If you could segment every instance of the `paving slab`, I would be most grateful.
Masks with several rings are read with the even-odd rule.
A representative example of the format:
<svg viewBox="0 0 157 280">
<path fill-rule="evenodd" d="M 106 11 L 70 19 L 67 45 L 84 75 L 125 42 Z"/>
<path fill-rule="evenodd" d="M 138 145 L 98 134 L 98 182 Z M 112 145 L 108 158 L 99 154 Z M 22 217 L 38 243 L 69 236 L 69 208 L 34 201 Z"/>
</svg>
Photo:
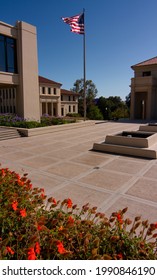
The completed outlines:
<svg viewBox="0 0 157 280">
<path fill-rule="evenodd" d="M 75 127 L 75 129 L 60 130 L 53 133 L 7 140 L 1 141 L 0 154 L 0 162 L 3 166 L 22 174 L 27 172 L 34 186 L 44 187 L 47 195 L 55 197 L 58 199 L 71 198 L 74 204 L 82 205 L 89 202 L 93 206 L 97 206 L 99 211 L 103 211 L 109 216 L 112 212 L 128 206 L 128 216 L 132 218 L 141 214 L 143 219 L 148 219 L 152 222 L 157 222 L 157 160 L 146 159 L 112 154 L 95 152 L 91 151 L 94 142 L 103 142 L 107 134 L 114 134 L 129 130 L 138 130 L 140 123 L 122 122 L 109 122 L 93 125 L 81 127 Z"/>
</svg>

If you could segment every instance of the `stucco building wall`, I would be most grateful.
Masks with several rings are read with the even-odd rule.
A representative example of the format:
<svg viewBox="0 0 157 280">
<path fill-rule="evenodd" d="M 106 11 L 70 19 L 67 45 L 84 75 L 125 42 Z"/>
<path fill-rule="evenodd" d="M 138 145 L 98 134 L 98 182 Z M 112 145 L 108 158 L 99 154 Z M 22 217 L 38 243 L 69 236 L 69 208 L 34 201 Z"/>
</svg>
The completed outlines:
<svg viewBox="0 0 157 280">
<path fill-rule="evenodd" d="M 40 121 L 40 117 L 44 114 L 48 114 L 52 116 L 64 116 L 68 113 L 78 112 L 78 94 L 71 91 L 61 89 L 62 84 L 40 76 L 38 76 L 37 38 L 36 27 L 21 21 L 17 21 L 15 26 L 0 22 L 0 74 L 0 113 L 14 113 L 21 117 L 28 119 Z M 5 61 L 5 56 L 7 57 L 8 53 L 7 52 L 6 42 L 8 42 L 11 54 L 13 57 L 14 63 L 13 68 L 9 68 L 7 61 Z M 10 42 L 12 39 L 13 43 Z"/>
<path fill-rule="evenodd" d="M 0 71 L 0 88 L 1 100 L 7 99 L 7 93 L 5 98 L 3 92 L 8 92 L 9 88 L 14 89 L 14 93 L 16 97 L 14 101 L 15 111 L 19 116 L 26 118 L 30 118 L 36 120 L 40 120 L 39 102 L 39 98 L 38 69 L 37 46 L 37 40 L 36 27 L 24 22 L 17 21 L 15 27 L 2 22 L 0 22 L 0 34 L 6 37 L 15 39 L 16 43 L 16 47 L 17 73 L 6 72 Z M 7 106 L 5 110 L 7 113 Z M 3 106 L 2 102 L 0 106 Z"/>
<path fill-rule="evenodd" d="M 151 59 L 132 66 L 132 68 L 134 71 L 134 78 L 131 79 L 131 119 L 153 120 L 157 119 L 157 57 Z"/>
</svg>

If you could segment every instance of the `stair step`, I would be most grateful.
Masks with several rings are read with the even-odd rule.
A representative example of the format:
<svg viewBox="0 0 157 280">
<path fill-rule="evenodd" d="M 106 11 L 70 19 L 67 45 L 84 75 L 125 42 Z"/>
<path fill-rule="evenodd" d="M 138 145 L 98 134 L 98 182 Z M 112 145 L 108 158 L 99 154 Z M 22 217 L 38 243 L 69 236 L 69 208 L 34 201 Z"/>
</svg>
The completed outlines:
<svg viewBox="0 0 157 280">
<path fill-rule="evenodd" d="M 9 139 L 18 138 L 22 137 L 18 131 L 19 130 L 7 128 L 0 128 L 0 141 Z"/>
<path fill-rule="evenodd" d="M 0 136 L 0 141 L 5 140 L 17 138 L 20 138 L 20 136 L 14 136 L 12 137 L 3 137 L 1 138 Z"/>
</svg>

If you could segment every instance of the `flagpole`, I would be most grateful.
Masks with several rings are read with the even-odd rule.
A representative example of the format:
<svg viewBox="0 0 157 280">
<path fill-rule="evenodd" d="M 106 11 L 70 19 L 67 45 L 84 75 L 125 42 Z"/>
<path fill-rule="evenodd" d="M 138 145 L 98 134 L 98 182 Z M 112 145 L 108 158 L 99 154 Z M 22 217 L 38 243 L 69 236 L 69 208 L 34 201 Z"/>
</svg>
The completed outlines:
<svg viewBox="0 0 157 280">
<path fill-rule="evenodd" d="M 84 80 L 84 84 L 83 99 L 84 115 L 84 121 L 86 121 L 86 44 L 85 29 L 85 9 L 83 9 L 84 17 L 84 27 L 83 42 L 83 64 Z"/>
</svg>

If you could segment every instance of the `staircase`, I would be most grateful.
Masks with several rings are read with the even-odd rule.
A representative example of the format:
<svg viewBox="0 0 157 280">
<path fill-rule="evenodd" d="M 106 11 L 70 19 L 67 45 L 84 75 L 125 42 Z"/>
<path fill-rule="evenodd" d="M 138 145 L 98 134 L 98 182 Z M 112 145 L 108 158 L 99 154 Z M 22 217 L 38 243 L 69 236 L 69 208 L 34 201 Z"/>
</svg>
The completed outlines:
<svg viewBox="0 0 157 280">
<path fill-rule="evenodd" d="M 4 127 L 0 127 L 0 141 L 10 139 L 16 138 L 20 138 L 21 136 L 20 132 L 16 129 Z"/>
</svg>

